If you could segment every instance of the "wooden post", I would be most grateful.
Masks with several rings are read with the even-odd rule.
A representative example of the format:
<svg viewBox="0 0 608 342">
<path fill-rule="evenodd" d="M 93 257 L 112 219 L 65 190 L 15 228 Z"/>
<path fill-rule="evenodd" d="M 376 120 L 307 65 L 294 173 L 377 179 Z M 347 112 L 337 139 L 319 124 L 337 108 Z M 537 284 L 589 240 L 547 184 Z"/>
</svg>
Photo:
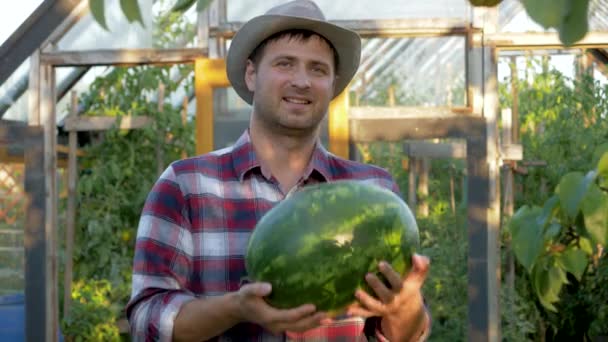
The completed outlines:
<svg viewBox="0 0 608 342">
<path fill-rule="evenodd" d="M 165 129 L 159 124 L 159 120 L 157 118 L 157 125 L 158 135 L 155 148 L 156 152 L 157 171 L 157 175 L 160 176 L 164 170 L 164 166 L 162 145 L 164 144 L 166 133 Z M 159 115 L 163 116 L 164 108 L 165 86 L 161 81 L 158 88 L 158 109 Z"/>
<path fill-rule="evenodd" d="M 409 161 L 408 184 L 408 203 L 412 211 L 416 212 L 417 203 L 416 188 L 416 179 L 417 169 L 418 163 L 417 158 L 409 156 Z"/>
<path fill-rule="evenodd" d="M 450 163 L 449 172 L 450 178 L 449 182 L 450 192 L 450 207 L 453 215 L 456 211 L 455 200 L 455 196 L 454 175 L 454 165 Z"/>
<path fill-rule="evenodd" d="M 429 212 L 428 201 L 428 193 L 429 195 L 428 187 L 428 183 L 430 167 L 430 160 L 427 156 L 422 158 L 418 159 L 419 169 L 419 177 L 418 181 L 417 192 L 420 197 L 418 201 L 417 212 L 420 217 L 428 217 Z"/>
<path fill-rule="evenodd" d="M 40 341 L 47 341 L 49 337 L 48 333 L 50 321 L 47 311 L 50 299 L 47 295 L 46 286 L 44 286 L 48 280 L 48 268 L 45 262 L 47 258 L 46 224 L 47 220 L 46 191 L 45 183 L 49 180 L 46 176 L 44 150 L 44 133 L 42 127 L 37 125 L 28 127 L 25 142 L 24 156 L 25 162 L 25 176 L 24 187 L 27 198 L 26 205 L 26 215 L 24 231 L 25 269 L 25 341 L 29 342 Z"/>
<path fill-rule="evenodd" d="M 45 225 L 45 229 L 47 244 L 47 256 L 46 258 L 47 278 L 44 288 L 48 297 L 46 309 L 47 319 L 46 331 L 47 341 L 53 342 L 57 341 L 58 315 L 58 300 L 57 281 L 58 277 L 57 266 L 57 229 L 58 225 L 57 214 L 57 199 L 58 195 L 57 190 L 57 172 L 56 149 L 57 142 L 56 127 L 56 114 L 55 73 L 54 67 L 50 65 L 41 64 L 40 89 L 41 87 L 40 102 L 40 115 L 41 123 L 44 128 L 45 149 L 44 156 L 44 163 L 46 183 L 46 202 L 47 213 Z"/>
<path fill-rule="evenodd" d="M 28 119 L 29 125 L 40 125 L 40 56 L 40 51 L 39 49 L 34 52 L 30 58 L 29 90 L 28 107 Z"/>
<path fill-rule="evenodd" d="M 503 213 L 505 217 L 511 217 L 514 212 L 514 181 L 513 166 L 516 161 L 507 161 L 507 167 L 504 171 L 504 178 Z M 505 146 L 512 144 L 514 135 L 512 115 L 513 111 L 508 108 L 502 110 L 502 145 Z M 510 291 L 514 290 L 515 274 L 515 270 L 514 257 L 510 240 L 505 242 L 505 246 L 507 257 L 507 278 L 506 283 Z"/>
<path fill-rule="evenodd" d="M 185 127 L 187 123 L 187 116 L 189 100 L 188 96 L 184 96 L 182 107 L 181 115 L 182 123 L 183 127 Z M 187 152 L 184 147 L 181 155 L 182 159 L 188 158 L 187 157 Z"/>
<path fill-rule="evenodd" d="M 212 59 L 202 58 L 195 60 L 195 84 L 196 106 L 196 152 L 198 155 L 212 151 L 214 146 L 214 128 L 213 105 L 213 88 L 218 87 L 226 87 L 230 85 L 226 74 L 225 63 L 225 59 Z"/>
<path fill-rule="evenodd" d="M 349 133 L 349 117 L 348 113 L 349 109 L 349 87 L 345 87 L 347 88 L 331 102 L 330 105 L 328 119 L 329 141 L 329 151 L 345 159 L 349 159 L 350 140 Z"/>
<path fill-rule="evenodd" d="M 511 62 L 510 66 L 511 72 L 511 92 L 513 104 L 512 103 L 511 113 L 512 121 L 511 119 L 512 127 L 511 131 L 512 143 L 518 143 L 519 139 L 519 113 L 518 94 L 519 96 L 518 87 L 518 77 L 516 61 L 517 61 L 516 57 L 511 57 Z"/>
<path fill-rule="evenodd" d="M 66 231 L 65 235 L 66 243 L 64 281 L 64 307 L 63 318 L 69 317 L 71 302 L 73 263 L 74 238 L 76 222 L 76 212 L 77 194 L 76 189 L 78 176 L 77 165 L 77 132 L 72 130 L 69 133 L 68 169 L 67 173 L 68 175 L 67 218 Z M 70 116 L 75 117 L 78 115 L 78 97 L 75 91 L 71 91 L 71 109 Z"/>
</svg>

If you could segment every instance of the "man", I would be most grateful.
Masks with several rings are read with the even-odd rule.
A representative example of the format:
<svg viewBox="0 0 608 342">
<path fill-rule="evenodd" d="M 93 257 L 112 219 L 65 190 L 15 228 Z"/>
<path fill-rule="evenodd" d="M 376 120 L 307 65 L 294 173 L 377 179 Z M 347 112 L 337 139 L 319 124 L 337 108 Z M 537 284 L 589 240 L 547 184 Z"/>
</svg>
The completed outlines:
<svg viewBox="0 0 608 342">
<path fill-rule="evenodd" d="M 270 284 L 240 282 L 245 275 L 244 259 L 247 241 L 258 219 L 279 201 L 305 185 L 344 179 L 361 179 L 398 191 L 396 184 L 387 172 L 377 167 L 341 159 L 327 152 L 319 143 L 319 128 L 331 100 L 345 88 L 358 68 L 360 56 L 360 38 L 356 33 L 326 22 L 320 10 L 311 0 L 287 2 L 247 22 L 234 38 L 227 59 L 227 74 L 236 92 L 253 107 L 249 128 L 232 147 L 172 164 L 162 175 L 150 193 L 141 216 L 135 253 L 132 297 L 127 310 L 134 340 L 158 340 L 195 341 L 210 340 L 251 341 L 295 340 L 348 341 L 364 340 L 417 341 L 428 336 L 430 321 L 420 290 L 428 270 L 428 259 L 417 255 L 413 257 L 413 268 L 408 275 L 399 275 L 384 261 L 378 266 L 391 286 L 386 285 L 373 274 L 365 278 L 375 293 L 366 293 L 360 290 L 352 295 L 356 303 L 349 307 L 345 317 L 331 319 L 310 304 L 286 310 L 279 310 L 268 305 L 263 298 L 273 290 Z"/>
</svg>

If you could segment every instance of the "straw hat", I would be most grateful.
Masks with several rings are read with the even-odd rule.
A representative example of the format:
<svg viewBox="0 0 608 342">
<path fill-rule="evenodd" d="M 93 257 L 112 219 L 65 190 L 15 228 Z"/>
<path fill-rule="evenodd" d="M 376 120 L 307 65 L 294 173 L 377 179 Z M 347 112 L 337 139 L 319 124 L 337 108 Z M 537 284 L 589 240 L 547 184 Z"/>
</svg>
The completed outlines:
<svg viewBox="0 0 608 342">
<path fill-rule="evenodd" d="M 253 101 L 253 92 L 249 91 L 245 82 L 246 61 L 256 47 L 267 38 L 278 32 L 294 29 L 302 29 L 312 31 L 325 38 L 332 44 L 338 55 L 339 64 L 336 73 L 337 78 L 335 86 L 334 97 L 338 95 L 343 91 L 357 71 L 360 62 L 361 44 L 360 36 L 355 32 L 327 22 L 324 15 L 316 4 L 309 0 L 296 0 L 272 8 L 263 15 L 256 17 L 245 23 L 233 38 L 227 57 L 227 75 L 233 87 L 242 99 L 251 105 Z"/>
</svg>

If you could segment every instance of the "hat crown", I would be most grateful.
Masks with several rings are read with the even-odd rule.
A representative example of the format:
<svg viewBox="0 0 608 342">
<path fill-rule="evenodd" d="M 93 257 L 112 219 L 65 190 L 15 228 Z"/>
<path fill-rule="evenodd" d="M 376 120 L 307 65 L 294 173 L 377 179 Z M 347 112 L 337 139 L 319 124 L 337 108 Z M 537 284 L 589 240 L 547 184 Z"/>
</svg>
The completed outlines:
<svg viewBox="0 0 608 342">
<path fill-rule="evenodd" d="M 307 0 L 296 0 L 275 7 L 269 10 L 266 14 L 269 15 L 278 15 L 300 17 L 308 18 L 316 20 L 320 20 L 325 21 L 325 17 L 320 9 L 313 1 Z"/>
</svg>

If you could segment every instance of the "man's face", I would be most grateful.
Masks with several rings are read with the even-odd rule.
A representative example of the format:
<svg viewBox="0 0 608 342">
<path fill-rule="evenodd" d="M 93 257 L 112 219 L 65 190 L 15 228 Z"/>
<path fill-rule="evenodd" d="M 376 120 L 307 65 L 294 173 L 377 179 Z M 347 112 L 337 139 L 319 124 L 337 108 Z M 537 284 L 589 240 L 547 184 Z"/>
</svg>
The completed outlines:
<svg viewBox="0 0 608 342">
<path fill-rule="evenodd" d="M 319 36 L 314 35 L 306 40 L 299 39 L 286 36 L 269 42 L 265 47 L 257 66 L 249 60 L 245 78 L 248 87 L 254 94 L 253 106 L 255 115 L 267 126 L 293 134 L 310 133 L 316 130 L 326 113 L 333 94 L 335 75 L 333 53 L 331 47 Z"/>
</svg>

